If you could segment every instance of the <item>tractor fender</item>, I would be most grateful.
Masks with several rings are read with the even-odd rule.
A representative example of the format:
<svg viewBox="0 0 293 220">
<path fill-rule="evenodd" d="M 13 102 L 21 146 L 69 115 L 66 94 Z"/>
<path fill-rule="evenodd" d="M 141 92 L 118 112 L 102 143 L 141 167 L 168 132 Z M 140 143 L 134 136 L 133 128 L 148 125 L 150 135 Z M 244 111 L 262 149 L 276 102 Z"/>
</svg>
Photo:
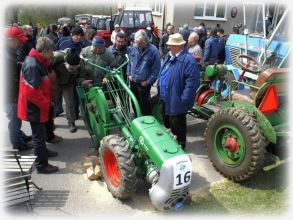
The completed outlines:
<svg viewBox="0 0 293 220">
<path fill-rule="evenodd" d="M 259 111 L 254 105 L 241 101 L 229 101 L 222 103 L 222 104 L 224 108 L 233 107 L 240 108 L 245 110 L 248 111 L 257 122 L 257 123 L 261 129 L 264 135 L 268 141 L 274 144 L 276 144 L 277 140 L 276 132 L 271 124 L 264 114 Z"/>
</svg>

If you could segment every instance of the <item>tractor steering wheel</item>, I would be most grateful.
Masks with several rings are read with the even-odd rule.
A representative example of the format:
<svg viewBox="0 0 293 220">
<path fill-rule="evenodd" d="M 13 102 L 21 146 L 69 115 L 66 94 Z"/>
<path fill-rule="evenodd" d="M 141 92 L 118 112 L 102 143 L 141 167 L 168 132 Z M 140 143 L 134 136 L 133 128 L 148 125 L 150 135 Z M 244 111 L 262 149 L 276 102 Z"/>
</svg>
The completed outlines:
<svg viewBox="0 0 293 220">
<path fill-rule="evenodd" d="M 262 67 L 261 66 L 253 57 L 246 55 L 239 55 L 236 57 L 236 61 L 239 66 L 244 70 L 249 72 L 254 73 L 256 74 L 261 72 L 262 71 Z"/>
</svg>

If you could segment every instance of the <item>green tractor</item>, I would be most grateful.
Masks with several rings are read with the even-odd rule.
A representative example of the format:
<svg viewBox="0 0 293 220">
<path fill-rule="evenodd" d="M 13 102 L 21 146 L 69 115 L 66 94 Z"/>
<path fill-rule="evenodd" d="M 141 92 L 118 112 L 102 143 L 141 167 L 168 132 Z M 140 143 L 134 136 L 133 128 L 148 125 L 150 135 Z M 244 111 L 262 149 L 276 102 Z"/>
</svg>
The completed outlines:
<svg viewBox="0 0 293 220">
<path fill-rule="evenodd" d="M 286 138 L 288 133 L 287 129 L 288 125 L 287 108 L 287 86 L 289 69 L 283 68 L 262 70 L 261 65 L 252 57 L 245 55 L 239 55 L 237 58 L 238 65 L 243 69 L 242 73 L 237 75 L 232 67 L 228 65 L 214 65 L 208 66 L 202 74 L 201 79 L 201 84 L 197 91 L 195 104 L 190 113 L 196 117 L 208 120 L 204 135 L 205 143 L 209 158 L 217 171 L 227 178 L 236 181 L 243 181 L 255 175 L 264 165 L 265 155 L 271 155 L 274 159 L 274 163 L 263 168 L 268 170 L 285 162 L 276 155 L 265 153 L 271 151 L 270 147 L 275 144 L 279 145 L 279 140 Z M 256 80 L 245 79 L 245 71 L 256 74 Z"/>
<path fill-rule="evenodd" d="M 192 167 L 190 157 L 185 153 L 177 142 L 175 137 L 170 131 L 166 129 L 152 116 L 142 116 L 140 107 L 135 97 L 124 81 L 121 70 L 127 63 L 127 61 L 118 68 L 114 70 L 107 69 L 90 62 L 84 59 L 85 65 L 90 65 L 97 69 L 102 70 L 106 72 L 107 83 L 104 87 L 100 86 L 93 86 L 89 88 L 82 86 L 77 86 L 77 91 L 79 96 L 84 122 L 90 134 L 94 141 L 94 147 L 98 149 L 101 162 L 101 168 L 108 190 L 112 193 L 113 197 L 120 199 L 127 199 L 135 192 L 137 179 L 139 178 L 144 180 L 151 184 L 149 191 L 152 204 L 159 210 L 176 209 L 182 208 L 184 203 L 188 197 L 189 189 L 192 177 Z M 136 117 L 134 117 L 133 111 L 135 111 Z"/>
</svg>

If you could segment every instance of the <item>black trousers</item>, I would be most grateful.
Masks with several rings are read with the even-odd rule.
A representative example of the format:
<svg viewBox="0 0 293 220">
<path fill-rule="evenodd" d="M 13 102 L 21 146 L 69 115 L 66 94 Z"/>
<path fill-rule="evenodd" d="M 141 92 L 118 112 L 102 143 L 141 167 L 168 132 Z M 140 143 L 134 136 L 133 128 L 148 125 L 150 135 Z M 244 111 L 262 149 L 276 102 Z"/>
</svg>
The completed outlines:
<svg viewBox="0 0 293 220">
<path fill-rule="evenodd" d="M 186 144 L 186 113 L 177 115 L 166 115 L 165 112 L 165 105 L 163 102 L 162 113 L 163 117 L 164 125 L 166 128 L 170 128 L 173 134 L 177 136 L 177 139 L 178 143 L 183 147 L 181 148 L 185 148 Z"/>
<path fill-rule="evenodd" d="M 50 108 L 48 121 L 45 123 L 46 135 L 46 140 L 48 141 L 52 140 L 55 136 L 54 131 L 55 126 L 54 125 L 54 117 L 55 113 L 54 110 L 54 106 L 51 106 Z"/>
<path fill-rule="evenodd" d="M 150 96 L 150 92 L 151 86 L 144 87 L 139 83 L 137 83 L 130 81 L 130 88 L 131 90 L 134 94 L 138 101 L 139 105 L 141 109 L 142 115 L 151 115 L 151 111 Z"/>
<path fill-rule="evenodd" d="M 32 143 L 34 150 L 34 155 L 37 156 L 36 161 L 36 168 L 39 169 L 45 167 L 48 163 L 48 158 L 46 144 L 46 132 L 45 123 L 35 122 L 30 122 L 30 124 L 32 132 Z"/>
</svg>

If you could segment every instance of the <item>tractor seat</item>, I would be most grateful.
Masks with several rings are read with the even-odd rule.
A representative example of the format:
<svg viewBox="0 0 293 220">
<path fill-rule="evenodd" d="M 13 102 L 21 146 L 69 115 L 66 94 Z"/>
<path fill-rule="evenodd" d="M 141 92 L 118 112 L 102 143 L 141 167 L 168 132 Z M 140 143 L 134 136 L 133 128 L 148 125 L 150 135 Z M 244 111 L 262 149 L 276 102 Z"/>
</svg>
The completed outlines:
<svg viewBox="0 0 293 220">
<path fill-rule="evenodd" d="M 262 72 L 258 77 L 255 83 L 255 87 L 260 87 L 266 82 L 270 80 L 282 79 L 286 79 L 287 75 L 288 77 L 289 69 L 287 68 L 281 68 L 279 69 L 268 69 Z M 255 104 L 255 100 L 258 90 L 253 88 L 249 88 L 251 89 L 246 89 L 234 91 L 232 91 L 231 95 L 231 99 L 234 100 L 244 101 L 250 104 L 256 105 Z M 279 96 L 280 96 L 284 95 L 287 91 L 286 81 L 283 82 L 275 84 L 277 89 L 278 95 Z"/>
</svg>

